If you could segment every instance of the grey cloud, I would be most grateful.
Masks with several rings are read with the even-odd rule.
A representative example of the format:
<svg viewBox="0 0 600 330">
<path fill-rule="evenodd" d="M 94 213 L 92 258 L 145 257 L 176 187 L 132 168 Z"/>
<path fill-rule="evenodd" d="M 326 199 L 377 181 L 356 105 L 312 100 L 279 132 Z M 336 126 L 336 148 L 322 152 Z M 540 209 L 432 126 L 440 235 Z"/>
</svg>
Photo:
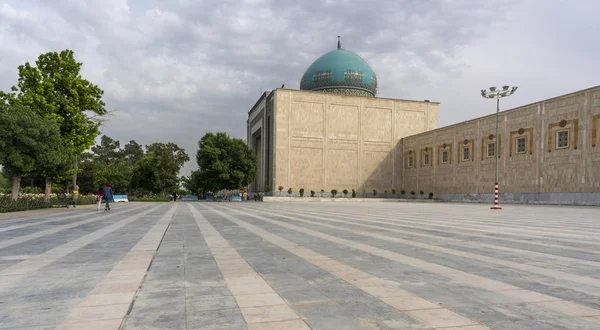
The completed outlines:
<svg viewBox="0 0 600 330">
<path fill-rule="evenodd" d="M 123 141 L 134 139 L 143 144 L 164 140 L 179 143 L 194 158 L 198 139 L 208 131 L 225 131 L 237 137 L 245 137 L 246 114 L 263 90 L 282 86 L 297 88 L 303 72 L 318 56 L 334 48 L 337 35 L 342 35 L 343 46 L 361 55 L 373 66 L 379 77 L 380 96 L 413 99 L 428 99 L 441 102 L 440 126 L 486 114 L 491 106 L 477 95 L 479 89 L 498 82 L 525 84 L 530 92 L 516 93 L 505 105 L 523 104 L 588 86 L 600 67 L 591 60 L 597 54 L 585 47 L 585 41 L 593 37 L 589 24 L 597 27 L 598 23 L 576 19 L 587 14 L 582 12 L 567 19 L 559 15 L 565 10 L 545 1 L 496 0 L 483 2 L 415 0 L 347 1 L 283 1 L 177 0 L 151 1 L 135 0 L 31 2 L 8 0 L 0 8 L 0 59 L 0 89 L 7 89 L 16 82 L 16 66 L 26 61 L 33 61 L 42 52 L 72 48 L 84 66 L 83 75 L 104 89 L 108 108 L 115 110 L 102 132 Z M 569 75 L 564 67 L 559 69 L 563 77 L 557 88 L 539 88 L 544 83 L 534 76 L 543 74 L 545 63 L 564 63 L 572 56 L 583 57 L 588 68 Z M 534 45 L 537 38 L 544 47 L 544 58 L 513 54 L 520 52 L 541 55 Z M 505 60 L 512 49 L 511 66 L 493 68 L 488 64 Z M 557 53 L 547 53 L 551 42 L 568 44 L 571 49 L 557 49 Z M 535 26 L 555 32 L 551 41 L 538 39 L 543 35 Z M 503 31 L 495 44 L 489 37 L 491 31 Z M 565 32 L 552 23 L 558 18 L 568 27 Z M 592 2 L 581 1 L 578 8 L 597 6 Z M 195 167 L 193 161 L 186 165 L 185 172 Z M 572 29 L 580 32 L 576 38 L 571 34 Z M 495 48 L 499 42 L 504 49 Z"/>
</svg>

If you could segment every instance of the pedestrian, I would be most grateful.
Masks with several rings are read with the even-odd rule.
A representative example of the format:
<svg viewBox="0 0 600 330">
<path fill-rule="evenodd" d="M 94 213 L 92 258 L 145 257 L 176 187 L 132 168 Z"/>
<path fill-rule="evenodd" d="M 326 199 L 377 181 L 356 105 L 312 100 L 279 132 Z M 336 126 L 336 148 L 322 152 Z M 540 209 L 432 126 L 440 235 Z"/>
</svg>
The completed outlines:
<svg viewBox="0 0 600 330">
<path fill-rule="evenodd" d="M 99 187 L 99 189 L 95 192 L 94 193 L 94 200 L 96 201 L 97 207 L 97 211 L 99 211 L 101 206 L 102 198 L 104 193 L 103 192 L 103 187 Z"/>
<path fill-rule="evenodd" d="M 109 182 L 106 182 L 105 186 L 103 189 L 103 198 L 104 198 L 106 203 L 105 207 L 105 211 L 111 210 L 109 202 L 113 202 L 113 192 Z"/>
<path fill-rule="evenodd" d="M 175 192 L 172 193 L 173 197 L 173 201 L 176 202 L 177 200 L 177 193 Z"/>
</svg>

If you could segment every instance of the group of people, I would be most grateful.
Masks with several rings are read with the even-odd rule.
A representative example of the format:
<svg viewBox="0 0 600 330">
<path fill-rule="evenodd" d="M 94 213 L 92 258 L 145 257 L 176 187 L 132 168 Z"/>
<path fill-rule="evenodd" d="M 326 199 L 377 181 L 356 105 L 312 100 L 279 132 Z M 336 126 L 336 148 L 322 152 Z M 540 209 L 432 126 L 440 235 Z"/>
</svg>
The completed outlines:
<svg viewBox="0 0 600 330">
<path fill-rule="evenodd" d="M 114 199 L 112 190 L 111 186 L 109 182 L 106 182 L 104 186 L 99 188 L 94 194 L 94 198 L 97 204 L 97 211 L 99 211 L 101 206 L 102 200 L 103 198 L 105 201 L 105 211 L 111 210 L 110 206 L 110 202 L 114 202 Z"/>
</svg>

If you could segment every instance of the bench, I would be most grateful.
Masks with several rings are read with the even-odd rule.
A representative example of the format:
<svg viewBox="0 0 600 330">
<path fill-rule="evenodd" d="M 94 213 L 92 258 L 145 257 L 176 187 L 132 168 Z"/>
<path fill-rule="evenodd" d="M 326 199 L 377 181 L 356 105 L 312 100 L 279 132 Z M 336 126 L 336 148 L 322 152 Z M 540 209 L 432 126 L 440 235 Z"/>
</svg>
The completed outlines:
<svg viewBox="0 0 600 330">
<path fill-rule="evenodd" d="M 72 197 L 70 198 L 66 196 L 67 195 L 63 193 L 57 195 L 57 205 L 58 207 L 62 207 L 63 206 L 67 208 L 71 205 L 72 205 L 74 209 L 76 206 L 74 201 Z"/>
</svg>

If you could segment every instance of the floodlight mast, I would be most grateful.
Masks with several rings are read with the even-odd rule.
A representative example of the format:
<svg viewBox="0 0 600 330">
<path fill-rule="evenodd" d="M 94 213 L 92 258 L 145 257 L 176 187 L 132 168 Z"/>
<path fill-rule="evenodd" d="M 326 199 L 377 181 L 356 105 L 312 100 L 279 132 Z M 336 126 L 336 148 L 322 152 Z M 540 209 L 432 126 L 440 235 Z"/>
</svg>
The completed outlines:
<svg viewBox="0 0 600 330">
<path fill-rule="evenodd" d="M 498 134 L 499 118 L 499 104 L 500 98 L 509 96 L 515 93 L 518 87 L 514 86 L 512 87 L 505 85 L 500 91 L 495 87 L 489 87 L 489 91 L 485 90 L 481 90 L 481 96 L 488 99 L 496 99 L 497 103 L 496 124 L 495 145 L 495 149 L 494 156 L 496 159 L 495 183 L 494 196 L 495 198 L 494 205 L 491 209 L 501 210 L 501 207 L 499 207 L 499 194 L 498 190 L 499 186 L 499 166 L 498 168 L 499 154 L 498 146 L 499 138 Z"/>
</svg>

